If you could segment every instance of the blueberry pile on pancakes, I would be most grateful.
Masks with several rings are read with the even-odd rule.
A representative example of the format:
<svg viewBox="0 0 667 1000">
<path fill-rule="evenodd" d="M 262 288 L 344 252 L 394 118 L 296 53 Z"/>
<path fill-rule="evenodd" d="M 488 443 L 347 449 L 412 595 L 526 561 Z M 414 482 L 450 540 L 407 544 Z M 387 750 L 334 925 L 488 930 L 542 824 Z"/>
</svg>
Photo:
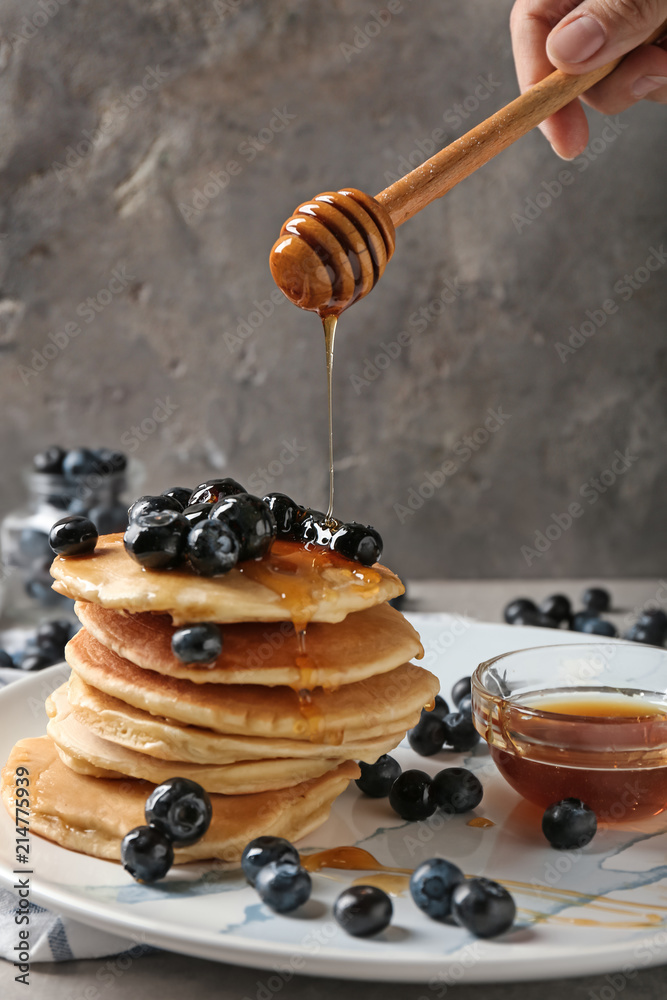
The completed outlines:
<svg viewBox="0 0 667 1000">
<path fill-rule="evenodd" d="M 27 765 L 31 776 L 31 831 L 86 854 L 118 860 L 123 834 L 143 822 L 144 804 L 153 787 L 176 776 L 197 781 L 210 795 L 214 817 L 204 838 L 175 852 L 175 862 L 211 858 L 237 864 L 246 843 L 258 835 L 275 835 L 296 841 L 325 821 L 334 800 L 360 772 L 356 761 L 372 763 L 398 744 L 439 690 L 436 677 L 409 661 L 423 653 L 417 632 L 389 602 L 404 591 L 398 578 L 378 562 L 383 544 L 375 529 L 359 524 L 340 524 L 277 493 L 254 498 L 233 480 L 211 480 L 192 491 L 176 486 L 158 496 L 140 497 L 130 508 L 127 532 L 93 539 L 87 525 L 52 529 L 59 550 L 51 569 L 55 590 L 75 600 L 82 627 L 65 648 L 71 677 L 47 699 L 47 735 L 18 741 L 3 772 L 2 797 L 11 813 L 14 769 Z"/>
</svg>

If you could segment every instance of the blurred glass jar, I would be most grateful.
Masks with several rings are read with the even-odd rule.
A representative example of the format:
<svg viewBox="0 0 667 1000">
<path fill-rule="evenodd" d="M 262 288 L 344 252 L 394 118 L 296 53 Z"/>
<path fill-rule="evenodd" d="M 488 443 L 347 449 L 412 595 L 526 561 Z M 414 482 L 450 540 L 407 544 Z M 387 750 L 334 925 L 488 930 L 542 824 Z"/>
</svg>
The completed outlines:
<svg viewBox="0 0 667 1000">
<path fill-rule="evenodd" d="M 0 525 L 0 544 L 2 564 L 2 590 L 0 598 L 0 613 L 4 624 L 32 624 L 40 621 L 46 613 L 73 614 L 73 602 L 51 589 L 52 579 L 49 571 L 54 555 L 48 543 L 49 532 L 54 523 L 68 514 L 84 514 L 94 522 L 100 535 L 124 530 L 127 525 L 127 502 L 122 498 L 127 486 L 127 472 L 123 455 L 122 468 L 101 464 L 97 470 L 75 479 L 67 477 L 61 473 L 30 471 L 27 477 L 28 496 L 24 505 L 6 516 Z"/>
</svg>

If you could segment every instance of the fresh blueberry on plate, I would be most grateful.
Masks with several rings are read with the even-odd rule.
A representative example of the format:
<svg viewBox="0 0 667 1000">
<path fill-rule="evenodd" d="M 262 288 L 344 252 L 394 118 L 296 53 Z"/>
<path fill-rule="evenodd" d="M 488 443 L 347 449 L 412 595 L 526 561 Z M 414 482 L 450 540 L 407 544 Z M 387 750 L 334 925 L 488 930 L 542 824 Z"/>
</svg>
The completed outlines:
<svg viewBox="0 0 667 1000">
<path fill-rule="evenodd" d="M 257 875 L 267 865 L 271 863 L 282 864 L 288 863 L 295 866 L 300 866 L 299 852 L 289 841 L 281 837 L 264 835 L 256 838 L 246 845 L 242 854 L 241 867 L 249 884 L 254 886 Z"/>
<path fill-rule="evenodd" d="M 445 721 L 432 713 L 422 710 L 421 716 L 415 727 L 408 731 L 407 735 L 408 741 L 412 749 L 421 756 L 431 756 L 437 753 L 442 749 L 447 733 Z"/>
<path fill-rule="evenodd" d="M 159 512 L 142 514 L 136 520 L 132 520 L 124 535 L 125 551 L 146 569 L 166 569 L 175 567 L 181 561 L 185 548 L 189 525 L 188 521 L 180 514 L 173 510 L 166 510 Z"/>
<path fill-rule="evenodd" d="M 459 679 L 452 687 L 452 699 L 455 705 L 458 707 L 461 700 L 465 697 L 471 695 L 471 690 L 472 680 L 471 676 L 466 676 Z"/>
<path fill-rule="evenodd" d="M 441 921 L 446 920 L 451 914 L 452 895 L 455 888 L 465 880 L 463 872 L 454 864 L 442 858 L 436 857 L 422 862 L 414 871 L 410 879 L 410 892 L 413 900 L 420 909 L 433 919 Z"/>
<path fill-rule="evenodd" d="M 283 862 L 271 862 L 260 869 L 255 878 L 255 888 L 263 902 L 271 909 L 279 913 L 291 912 L 308 901 L 312 890 L 312 882 L 309 873 L 297 863 Z"/>
<path fill-rule="evenodd" d="M 162 492 L 161 495 L 176 500 L 180 505 L 182 510 L 189 506 L 192 492 L 189 488 L 176 486 L 172 486 Z"/>
<path fill-rule="evenodd" d="M 625 638 L 631 641 L 643 644 L 651 645 L 662 646 L 664 641 L 664 635 L 661 629 L 652 624 L 642 625 L 636 622 L 626 633 Z"/>
<path fill-rule="evenodd" d="M 560 594 L 555 594 L 547 597 L 541 602 L 539 610 L 548 617 L 558 624 L 569 619 L 572 611 L 571 606 L 571 602 L 567 596 Z"/>
<path fill-rule="evenodd" d="M 611 599 L 609 591 L 603 588 L 592 587 L 585 590 L 582 596 L 582 602 L 586 610 L 599 614 L 608 611 L 611 605 Z"/>
<path fill-rule="evenodd" d="M 547 840 L 553 847 L 562 850 L 568 850 L 580 848 L 588 844 L 593 838 L 597 830 L 597 822 L 595 813 L 580 800 L 575 798 L 566 798 L 548 807 L 543 814 L 542 829 Z"/>
<path fill-rule="evenodd" d="M 171 496 L 161 495 L 145 495 L 136 499 L 129 507 L 127 513 L 130 523 L 139 519 L 147 514 L 164 512 L 169 510 L 181 513 L 183 508 L 179 501 Z"/>
<path fill-rule="evenodd" d="M 342 892 L 335 901 L 333 910 L 335 921 L 349 934 L 356 937 L 370 937 L 383 931 L 391 922 L 393 911 L 391 899 L 381 888 L 369 885 L 353 885 Z"/>
<path fill-rule="evenodd" d="M 458 704 L 458 709 L 459 713 L 471 719 L 472 721 L 472 699 L 471 695 L 466 695 Z"/>
<path fill-rule="evenodd" d="M 212 806 L 209 796 L 202 786 L 196 782 L 182 777 L 174 777 L 158 785 L 148 797 L 145 808 L 145 816 L 147 823 L 157 828 L 170 839 L 176 847 L 188 846 L 201 839 L 208 830 L 212 817 Z"/>
<path fill-rule="evenodd" d="M 198 503 L 187 506 L 182 512 L 183 516 L 188 522 L 191 528 L 206 520 L 211 512 L 212 505 L 207 503 Z"/>
<path fill-rule="evenodd" d="M 431 710 L 431 713 L 439 718 L 443 719 L 450 711 L 450 707 L 444 698 L 440 695 L 436 695 L 434 699 L 434 706 Z"/>
<path fill-rule="evenodd" d="M 611 637 L 616 637 L 618 634 L 616 627 L 609 621 L 596 617 L 592 617 L 585 620 L 582 625 L 581 632 L 585 633 Z"/>
<path fill-rule="evenodd" d="M 49 544 L 51 548 L 57 555 L 66 556 L 80 555 L 92 552 L 95 548 L 98 538 L 98 530 L 90 519 L 81 515 L 68 515 L 58 521 L 53 525 L 49 534 Z"/>
<path fill-rule="evenodd" d="M 372 798 L 380 798 L 388 796 L 395 781 L 402 772 L 400 764 L 390 755 L 384 754 L 375 763 L 371 764 L 359 760 L 361 776 L 356 780 L 356 784 L 365 795 Z"/>
<path fill-rule="evenodd" d="M 535 613 L 538 611 L 537 605 L 532 600 L 525 598 L 516 598 L 507 605 L 504 610 L 504 619 L 509 624 L 514 624 L 517 616 L 522 615 L 528 612 Z"/>
<path fill-rule="evenodd" d="M 505 888 L 496 882 L 485 878 L 473 878 L 465 881 L 454 888 L 452 895 L 452 916 L 456 922 L 476 936 L 482 938 L 496 937 L 505 932 L 512 926 L 516 915 L 516 905 L 512 896 Z"/>
<path fill-rule="evenodd" d="M 121 862 L 123 866 L 137 881 L 148 884 L 157 881 L 165 876 L 173 863 L 174 857 L 174 849 L 171 840 L 160 830 L 156 827 L 150 826 L 138 826 L 125 835 L 121 843 Z"/>
<path fill-rule="evenodd" d="M 289 539 L 296 522 L 299 512 L 304 510 L 288 496 L 282 493 L 276 492 L 266 494 L 263 499 L 268 506 L 275 519 L 277 530 L 277 538 L 282 539 Z"/>
<path fill-rule="evenodd" d="M 585 610 L 575 613 L 570 620 L 570 630 L 578 632 L 584 632 L 584 625 L 590 620 L 598 616 L 592 611 Z"/>
<path fill-rule="evenodd" d="M 418 769 L 410 769 L 402 772 L 394 782 L 389 795 L 389 802 L 393 810 L 403 819 L 411 822 L 426 819 L 435 812 L 436 806 L 431 797 L 432 778 L 426 773 Z"/>
<path fill-rule="evenodd" d="M 450 749 L 460 753 L 470 751 L 479 741 L 480 737 L 470 717 L 462 712 L 448 713 L 444 720 L 445 728 L 445 749 Z"/>
<path fill-rule="evenodd" d="M 222 651 L 223 641 L 219 626 L 215 623 L 197 623 L 177 629 L 172 636 L 171 648 L 174 655 L 184 663 L 190 663 L 209 664 L 216 660 Z"/>
<path fill-rule="evenodd" d="M 468 769 L 459 767 L 442 769 L 434 778 L 431 790 L 431 796 L 436 805 L 446 813 L 455 814 L 469 812 L 476 808 L 483 799 L 483 787 L 476 775 Z"/>
</svg>

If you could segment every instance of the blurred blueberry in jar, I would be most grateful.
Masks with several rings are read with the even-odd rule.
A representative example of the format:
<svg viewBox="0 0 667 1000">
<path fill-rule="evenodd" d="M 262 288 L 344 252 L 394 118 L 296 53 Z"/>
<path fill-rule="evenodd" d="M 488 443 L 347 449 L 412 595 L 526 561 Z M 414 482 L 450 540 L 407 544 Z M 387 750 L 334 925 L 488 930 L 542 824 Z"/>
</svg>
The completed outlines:
<svg viewBox="0 0 667 1000">
<path fill-rule="evenodd" d="M 3 619 L 14 624 L 32 624 L 42 616 L 45 608 L 55 608 L 66 613 L 74 604 L 51 589 L 52 580 L 48 570 L 54 557 L 48 546 L 48 538 L 52 526 L 66 515 L 76 515 L 91 518 L 100 535 L 123 531 L 126 525 L 127 506 L 123 495 L 126 489 L 127 457 L 122 452 L 109 448 L 80 447 L 68 449 L 54 443 L 36 454 L 26 476 L 27 495 L 24 503 L 5 517 L 0 525 L 0 548 L 2 564 L 2 587 L 0 602 Z"/>
</svg>

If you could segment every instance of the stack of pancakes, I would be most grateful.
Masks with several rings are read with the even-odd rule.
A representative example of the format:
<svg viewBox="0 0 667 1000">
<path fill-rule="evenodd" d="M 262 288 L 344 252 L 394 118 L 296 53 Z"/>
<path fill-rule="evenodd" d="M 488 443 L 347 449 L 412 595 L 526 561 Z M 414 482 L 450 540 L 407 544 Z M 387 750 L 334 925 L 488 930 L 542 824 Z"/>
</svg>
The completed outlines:
<svg viewBox="0 0 667 1000">
<path fill-rule="evenodd" d="M 214 821 L 202 841 L 175 852 L 177 861 L 211 858 L 237 863 L 245 844 L 257 835 L 272 834 L 296 840 L 325 821 L 333 801 L 359 773 L 356 760 L 372 762 L 398 744 L 439 689 L 436 677 L 408 660 L 423 653 L 417 632 L 387 601 L 404 591 L 398 578 L 382 566 L 364 567 L 328 551 L 277 541 L 265 559 L 241 564 L 223 577 L 201 578 L 187 569 L 151 571 L 142 568 L 125 553 L 121 534 L 102 537 L 92 555 L 56 558 L 52 568 L 55 590 L 76 600 L 75 609 L 83 627 L 65 648 L 71 676 L 47 701 L 47 736 L 18 741 L 3 772 L 2 796 L 11 813 L 15 768 L 27 765 L 31 780 L 31 830 L 72 849 L 100 857 L 118 859 L 123 834 L 144 822 L 143 806 L 154 785 L 177 775 L 198 781 L 211 795 Z M 176 627 L 202 621 L 218 623 L 223 637 L 222 654 L 210 665 L 185 664 L 173 654 L 171 640 Z"/>
</svg>

